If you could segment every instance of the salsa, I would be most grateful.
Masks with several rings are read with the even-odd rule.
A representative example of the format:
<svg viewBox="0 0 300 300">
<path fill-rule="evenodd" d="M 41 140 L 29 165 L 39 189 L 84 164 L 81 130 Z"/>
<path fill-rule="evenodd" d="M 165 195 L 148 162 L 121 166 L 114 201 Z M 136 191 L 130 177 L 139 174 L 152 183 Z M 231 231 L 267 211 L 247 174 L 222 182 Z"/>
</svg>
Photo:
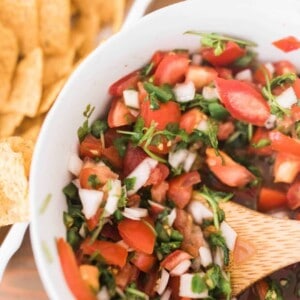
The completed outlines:
<svg viewBox="0 0 300 300">
<path fill-rule="evenodd" d="M 222 201 L 235 201 L 250 208 L 278 217 L 300 219 L 300 183 L 298 174 L 300 169 L 300 79 L 297 75 L 295 66 L 290 61 L 259 62 L 253 49 L 254 43 L 216 34 L 188 33 L 201 35 L 201 47 L 195 54 L 183 49 L 155 52 L 148 63 L 143 67 L 121 78 L 108 88 L 111 98 L 108 114 L 90 123 L 94 108 L 88 105 L 84 114 L 86 120 L 78 130 L 79 150 L 70 156 L 69 169 L 74 178 L 64 189 L 68 208 L 63 217 L 68 236 L 57 240 L 57 247 L 62 267 L 68 286 L 77 299 L 216 299 L 231 299 L 230 275 L 226 271 L 234 250 L 238 252 L 235 232 L 226 222 L 226 216 L 218 204 Z M 239 299 L 291 299 L 298 296 L 298 274 L 300 270 L 297 264 L 260 281 L 241 295 Z"/>
</svg>

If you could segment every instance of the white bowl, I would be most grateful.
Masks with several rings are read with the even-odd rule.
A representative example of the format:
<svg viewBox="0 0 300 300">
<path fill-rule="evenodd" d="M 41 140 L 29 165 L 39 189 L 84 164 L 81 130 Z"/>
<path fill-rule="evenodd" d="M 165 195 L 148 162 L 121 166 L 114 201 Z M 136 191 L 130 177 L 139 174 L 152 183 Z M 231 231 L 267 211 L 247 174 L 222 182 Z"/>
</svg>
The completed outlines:
<svg viewBox="0 0 300 300">
<path fill-rule="evenodd" d="M 143 66 L 156 50 L 183 48 L 195 49 L 199 47 L 199 40 L 197 36 L 182 34 L 188 30 L 193 30 L 222 33 L 254 41 L 259 45 L 256 50 L 259 54 L 260 60 L 267 61 L 289 59 L 300 69 L 299 50 L 285 54 L 271 45 L 272 41 L 289 35 L 300 36 L 300 1 L 296 0 L 263 0 L 241 1 L 231 0 L 212 0 L 208 1 L 190 0 L 165 8 L 143 18 L 136 25 L 129 28 L 116 35 L 95 50 L 79 67 L 65 86 L 53 108 L 48 115 L 41 132 L 35 151 L 32 165 L 30 187 L 31 211 L 31 237 L 36 263 L 46 290 L 51 299 L 69 299 L 73 298 L 65 282 L 58 259 L 55 243 L 55 237 L 65 236 L 62 212 L 66 209 L 66 205 L 62 189 L 70 180 L 70 176 L 67 170 L 68 157 L 77 140 L 77 129 L 84 122 L 83 113 L 88 103 L 96 107 L 92 120 L 106 112 L 109 96 L 107 92 L 109 85 L 126 74 Z M 45 211 L 41 213 L 39 208 L 43 205 L 44 199 L 51 193 L 51 199 Z"/>
</svg>

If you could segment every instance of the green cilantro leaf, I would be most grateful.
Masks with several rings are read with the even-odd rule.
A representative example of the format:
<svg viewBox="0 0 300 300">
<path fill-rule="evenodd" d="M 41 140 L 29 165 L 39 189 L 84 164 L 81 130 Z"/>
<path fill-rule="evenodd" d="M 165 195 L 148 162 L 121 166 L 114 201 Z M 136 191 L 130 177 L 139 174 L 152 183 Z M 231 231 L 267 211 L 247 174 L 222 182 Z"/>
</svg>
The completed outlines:
<svg viewBox="0 0 300 300">
<path fill-rule="evenodd" d="M 199 275 L 201 274 L 194 274 L 192 280 L 191 285 L 191 289 L 193 293 L 201 293 L 207 289 L 204 279 Z"/>
<path fill-rule="evenodd" d="M 95 107 L 92 107 L 89 103 L 83 113 L 84 118 L 85 116 L 85 120 L 82 125 L 82 126 L 79 127 L 77 131 L 77 134 L 80 142 L 82 142 L 85 137 L 91 132 L 91 128 L 89 126 L 89 119 L 94 111 L 95 109 Z"/>
</svg>

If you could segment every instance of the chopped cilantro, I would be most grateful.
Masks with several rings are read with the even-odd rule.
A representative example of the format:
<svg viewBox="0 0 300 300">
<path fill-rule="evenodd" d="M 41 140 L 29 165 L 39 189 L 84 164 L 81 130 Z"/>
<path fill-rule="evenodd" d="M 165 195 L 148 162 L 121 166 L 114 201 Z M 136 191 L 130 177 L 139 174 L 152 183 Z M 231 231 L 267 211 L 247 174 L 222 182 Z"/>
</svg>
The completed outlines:
<svg viewBox="0 0 300 300">
<path fill-rule="evenodd" d="M 98 188 L 100 184 L 101 184 L 97 175 L 95 174 L 91 174 L 88 178 L 88 185 L 93 188 L 96 189 Z"/>
<path fill-rule="evenodd" d="M 91 128 L 89 126 L 89 119 L 93 112 L 94 112 L 95 108 L 96 107 L 93 107 L 89 104 L 88 104 L 83 114 L 84 118 L 85 116 L 85 121 L 84 121 L 82 126 L 78 128 L 77 134 L 80 142 L 82 142 L 85 137 L 91 132 Z"/>
<path fill-rule="evenodd" d="M 204 279 L 198 274 L 196 273 L 195 275 L 194 273 L 191 284 L 191 289 L 193 293 L 201 293 L 207 289 Z"/>
<path fill-rule="evenodd" d="M 108 128 L 107 122 L 103 120 L 97 120 L 92 124 L 91 129 L 91 131 L 92 135 L 96 137 L 96 138 L 100 138 L 101 136 Z"/>
<path fill-rule="evenodd" d="M 151 97 L 156 99 L 164 103 L 169 101 L 174 98 L 173 92 L 171 87 L 168 85 L 164 85 L 160 87 L 157 86 L 149 82 L 144 82 L 144 87 L 145 89 Z"/>
<path fill-rule="evenodd" d="M 263 138 L 261 139 L 256 143 L 252 143 L 252 146 L 255 148 L 259 149 L 270 145 L 271 144 L 271 140 L 267 138 Z"/>
<path fill-rule="evenodd" d="M 126 187 L 127 192 L 128 191 L 133 189 L 135 185 L 136 181 L 136 177 L 132 177 L 130 178 L 126 178 L 124 179 L 124 183 Z"/>
</svg>

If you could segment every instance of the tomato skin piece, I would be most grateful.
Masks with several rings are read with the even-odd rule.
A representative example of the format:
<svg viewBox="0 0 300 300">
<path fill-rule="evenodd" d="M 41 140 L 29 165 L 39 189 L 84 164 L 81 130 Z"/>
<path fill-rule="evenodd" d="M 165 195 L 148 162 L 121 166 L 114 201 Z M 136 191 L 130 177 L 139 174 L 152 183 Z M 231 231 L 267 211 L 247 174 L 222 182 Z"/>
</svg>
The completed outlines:
<svg viewBox="0 0 300 300">
<path fill-rule="evenodd" d="M 185 260 L 190 259 L 193 257 L 188 253 L 182 250 L 177 249 L 164 258 L 165 259 L 161 261 L 160 265 L 167 270 L 170 271 L 175 268 L 178 264 Z"/>
<path fill-rule="evenodd" d="M 232 63 L 237 59 L 245 55 L 246 51 L 244 48 L 242 48 L 236 43 L 232 41 L 228 41 L 226 44 L 224 51 L 219 55 L 215 55 L 214 53 L 214 49 L 210 47 L 206 47 L 201 50 L 201 52 L 203 59 L 207 61 L 213 65 L 217 67 L 226 66 Z"/>
<path fill-rule="evenodd" d="M 127 250 L 123 247 L 115 243 L 107 241 L 97 240 L 92 243 L 90 238 L 86 238 L 80 246 L 81 251 L 82 250 L 83 254 L 92 255 L 95 251 L 99 251 L 99 253 L 105 260 L 107 264 L 118 266 L 122 269 L 125 265 L 128 254 Z"/>
<path fill-rule="evenodd" d="M 119 233 L 125 242 L 127 244 L 131 247 L 138 251 L 148 254 L 152 254 L 153 253 L 156 237 L 154 230 L 150 227 L 151 225 L 146 223 L 142 220 L 137 220 L 125 219 L 118 223 L 118 227 Z"/>
<path fill-rule="evenodd" d="M 143 253 L 144 252 L 135 252 L 135 253 L 131 261 L 137 268 L 143 272 L 147 273 L 148 272 L 153 268 L 157 260 L 155 256 Z"/>
<path fill-rule="evenodd" d="M 186 81 L 192 81 L 194 84 L 196 89 L 200 89 L 205 86 L 210 84 L 213 80 L 217 78 L 218 74 L 216 70 L 214 68 L 207 66 L 201 66 L 191 65 L 190 67 L 189 65 L 186 75 Z"/>
<path fill-rule="evenodd" d="M 298 181 L 294 183 L 289 187 L 287 194 L 287 204 L 290 209 L 294 210 L 300 207 L 300 181 Z"/>
<path fill-rule="evenodd" d="M 192 197 L 193 185 L 198 183 L 201 182 L 201 178 L 198 172 L 197 171 L 193 171 L 191 172 L 185 173 L 175 177 L 169 180 L 169 188 L 167 194 L 169 199 L 170 198 L 176 205 L 176 206 L 182 209 L 183 208 L 189 203 Z"/>
<path fill-rule="evenodd" d="M 75 255 L 71 247 L 63 238 L 56 239 L 56 244 L 60 261 L 60 264 L 64 274 L 64 276 L 68 286 L 72 292 L 75 297 L 79 300 L 96 300 L 96 297 L 91 290 L 85 283 L 81 276 L 76 260 Z"/>
<path fill-rule="evenodd" d="M 296 73 L 296 69 L 294 65 L 289 61 L 285 60 L 280 60 L 282 61 L 278 61 L 274 63 L 273 63 L 275 70 L 275 74 L 278 76 L 289 73 Z"/>
<path fill-rule="evenodd" d="M 98 139 L 92 135 L 90 134 L 88 134 L 83 140 L 80 144 L 79 151 L 80 157 L 82 158 L 86 157 L 93 158 L 100 157 L 102 153 L 102 145 L 100 139 Z"/>
<path fill-rule="evenodd" d="M 217 156 L 213 148 L 207 148 L 206 151 L 207 159 L 206 157 L 206 162 L 210 170 L 220 181 L 229 186 L 234 187 L 242 187 L 249 183 L 249 182 L 255 178 L 254 176 L 248 169 L 232 160 L 227 154 L 219 150 L 219 156 Z"/>
<path fill-rule="evenodd" d="M 251 86 L 247 83 L 236 80 L 227 80 L 218 78 L 214 81 L 221 100 L 225 107 L 233 117 L 241 121 L 249 123 L 258 126 L 264 126 L 265 122 L 266 122 L 270 115 L 270 108 L 268 104 L 261 94 L 257 91 Z"/>
<path fill-rule="evenodd" d="M 292 36 L 288 36 L 281 39 L 272 42 L 273 45 L 284 52 L 290 52 L 296 50 L 300 48 L 300 42 L 296 37 Z"/>
<path fill-rule="evenodd" d="M 181 54 L 178 54 L 171 52 L 164 56 L 158 65 L 156 70 L 154 74 L 154 83 L 157 85 L 168 84 L 173 85 L 183 80 L 187 71 L 190 61 L 189 63 L 189 58 Z"/>
<path fill-rule="evenodd" d="M 148 156 L 145 151 L 141 148 L 137 146 L 133 146 L 133 145 L 129 143 L 126 150 L 123 161 L 123 172 L 124 176 L 128 176 L 144 159 L 148 157 Z"/>
<path fill-rule="evenodd" d="M 283 207 L 287 204 L 287 198 L 286 193 L 280 191 L 265 187 L 262 187 L 262 188 L 259 195 L 258 204 L 258 210 L 263 212 L 270 211 L 270 210 L 278 208 Z"/>
<path fill-rule="evenodd" d="M 139 82 L 140 76 L 140 75 L 138 71 L 133 71 L 135 72 L 130 73 L 113 83 L 109 88 L 109 94 L 112 96 L 119 97 L 123 95 L 123 91 L 127 89 L 136 88 L 138 80 Z"/>
<path fill-rule="evenodd" d="M 169 184 L 165 181 L 163 181 L 159 184 L 155 185 L 152 186 L 151 191 L 151 196 L 152 200 L 158 202 L 158 203 L 162 203 L 166 200 L 167 192 L 169 188 Z"/>
<path fill-rule="evenodd" d="M 295 82 L 293 84 L 293 88 L 298 99 L 300 98 L 300 78 L 297 78 Z"/>
<path fill-rule="evenodd" d="M 158 51 L 160 50 L 156 51 L 153 55 L 151 59 L 151 63 L 153 64 L 153 69 L 155 70 L 162 60 L 167 54 L 169 52 L 162 51 Z"/>
<path fill-rule="evenodd" d="M 164 130 L 169 123 L 179 123 L 181 115 L 180 107 L 179 104 L 173 101 L 170 101 L 166 103 L 161 103 L 159 104 L 159 108 L 154 110 L 150 108 L 150 101 L 145 100 L 141 104 L 140 116 L 144 121 L 144 123 L 146 127 L 150 127 L 152 122 L 155 122 L 157 130 Z"/>
<path fill-rule="evenodd" d="M 258 155 L 268 156 L 272 154 L 272 149 L 270 145 L 264 147 L 258 148 L 253 147 L 252 144 L 257 144 L 260 140 L 265 139 L 269 139 L 269 130 L 268 132 L 265 128 L 259 127 L 255 130 L 255 131 L 251 141 L 250 151 L 255 153 Z"/>
<path fill-rule="evenodd" d="M 168 167 L 164 164 L 162 163 L 158 163 L 158 164 L 151 172 L 149 177 L 144 186 L 151 185 L 157 185 L 164 181 L 168 176 L 170 172 Z"/>
<path fill-rule="evenodd" d="M 89 231 L 90 231 L 94 230 L 97 226 L 99 222 L 100 216 L 101 216 L 103 212 L 103 208 L 101 207 L 99 207 L 94 215 L 90 218 L 86 220 L 86 223 Z"/>
<path fill-rule="evenodd" d="M 297 104 L 293 104 L 295 105 L 292 105 L 291 110 L 291 115 L 293 122 L 296 122 L 300 120 L 300 106 L 297 105 Z"/>
<path fill-rule="evenodd" d="M 255 71 L 253 75 L 253 78 L 254 82 L 262 85 L 266 85 L 266 75 L 269 80 L 273 79 L 272 78 L 272 75 L 269 70 L 265 65 L 261 64 Z"/>
<path fill-rule="evenodd" d="M 131 114 L 129 109 L 125 104 L 123 99 L 121 98 L 114 98 L 111 105 L 108 115 L 108 126 L 111 128 L 123 126 L 132 124 L 135 120 L 135 117 Z"/>
<path fill-rule="evenodd" d="M 232 121 L 228 121 L 226 122 L 220 123 L 218 128 L 218 132 L 217 134 L 218 140 L 227 140 L 234 131 L 235 129 L 234 125 Z"/>
<path fill-rule="evenodd" d="M 179 125 L 181 129 L 184 129 L 188 134 L 192 133 L 194 129 L 196 129 L 200 122 L 204 120 L 207 120 L 207 116 L 200 110 L 197 108 L 193 108 L 189 110 L 182 114 Z"/>
</svg>

